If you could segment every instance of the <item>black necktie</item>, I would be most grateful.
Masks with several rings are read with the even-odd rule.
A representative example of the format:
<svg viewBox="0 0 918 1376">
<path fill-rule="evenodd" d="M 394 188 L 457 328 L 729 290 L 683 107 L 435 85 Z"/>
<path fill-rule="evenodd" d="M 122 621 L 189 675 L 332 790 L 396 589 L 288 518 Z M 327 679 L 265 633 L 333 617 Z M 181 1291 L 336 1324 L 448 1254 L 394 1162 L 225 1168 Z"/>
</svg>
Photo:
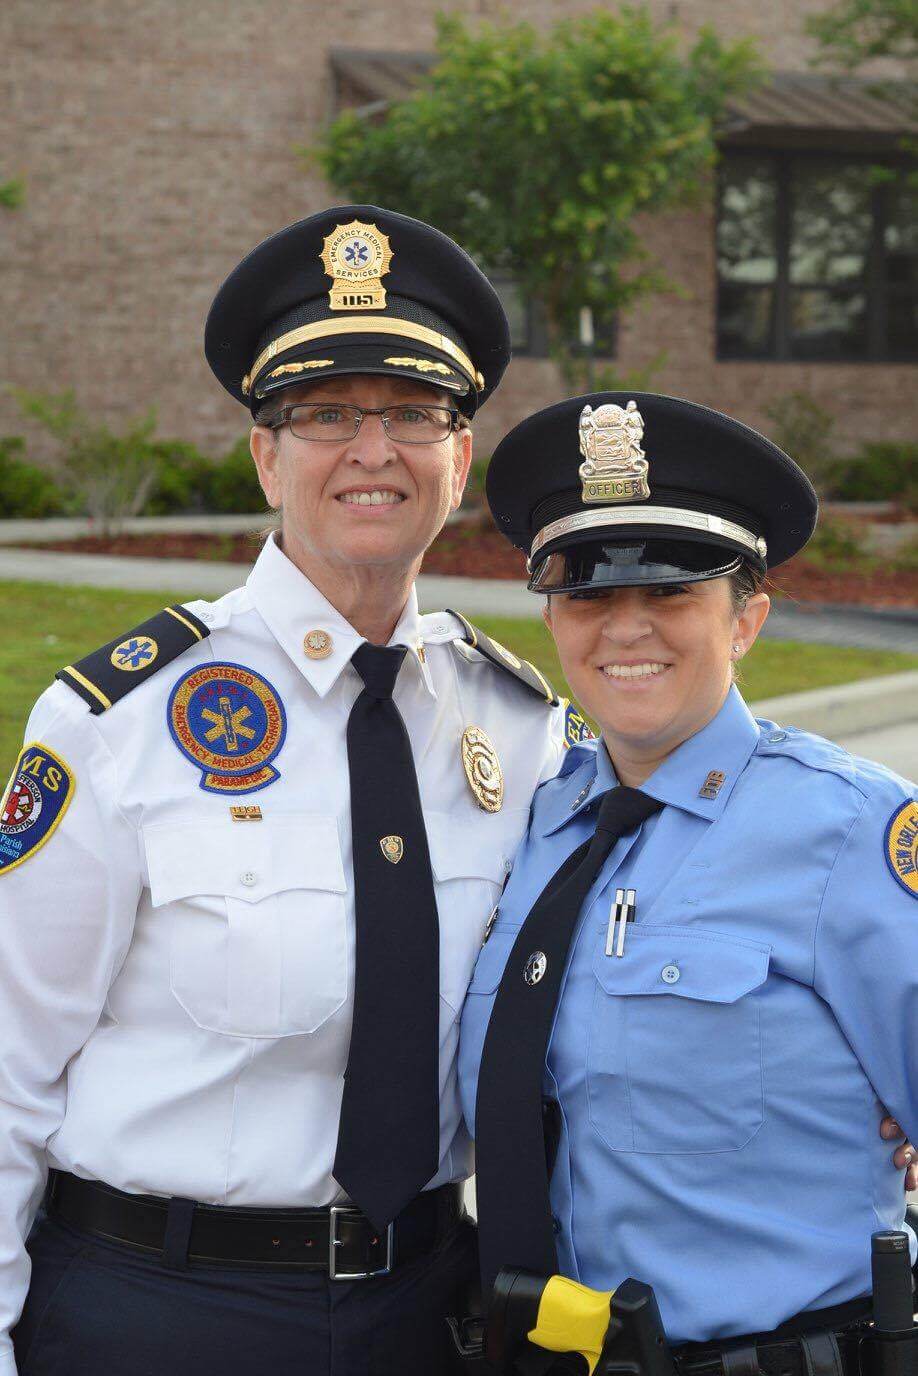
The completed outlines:
<svg viewBox="0 0 918 1376">
<path fill-rule="evenodd" d="M 351 659 L 365 686 L 351 710 L 347 730 L 356 926 L 356 966 L 353 1022 L 333 1176 L 380 1231 L 413 1199 L 436 1172 L 439 1160 L 438 1028 L 439 1024 L 439 928 L 427 841 L 409 736 L 391 694 L 406 651 L 363 643 Z"/>
<path fill-rule="evenodd" d="M 487 1294 L 501 1266 L 519 1267 L 543 1275 L 556 1274 L 557 1262 L 549 1194 L 549 1177 L 543 1121 L 542 1082 L 548 1042 L 568 952 L 585 897 L 617 839 L 663 807 L 661 803 L 630 787 L 618 786 L 602 797 L 594 836 L 578 848 L 553 875 L 532 908 L 513 945 L 496 996 L 483 1046 L 476 1105 L 476 1176 L 482 1279 Z"/>
</svg>

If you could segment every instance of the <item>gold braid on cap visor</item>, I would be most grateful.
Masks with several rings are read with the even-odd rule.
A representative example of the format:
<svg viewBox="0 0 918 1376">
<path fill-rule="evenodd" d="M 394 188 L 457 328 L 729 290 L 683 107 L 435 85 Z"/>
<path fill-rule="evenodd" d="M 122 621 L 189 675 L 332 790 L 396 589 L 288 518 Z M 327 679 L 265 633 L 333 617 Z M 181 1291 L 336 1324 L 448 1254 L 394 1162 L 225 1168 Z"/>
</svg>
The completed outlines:
<svg viewBox="0 0 918 1376">
<path fill-rule="evenodd" d="M 357 316 L 349 318 L 331 318 L 302 326 L 286 333 L 275 340 L 258 355 L 249 372 L 242 380 L 242 393 L 247 396 L 266 365 L 279 354 L 298 345 L 314 340 L 351 334 L 375 335 L 391 335 L 425 344 L 440 351 L 454 360 L 479 391 L 484 390 L 485 380 L 466 353 L 448 337 L 434 330 L 407 320 L 392 317 L 382 318 Z"/>
<path fill-rule="evenodd" d="M 685 509 L 663 506 L 642 507 L 628 506 L 578 512 L 550 523 L 537 534 L 532 543 L 529 561 L 530 565 L 539 550 L 552 540 L 575 531 L 601 528 L 606 531 L 615 526 L 665 526 L 670 529 L 679 528 L 724 537 L 742 545 L 764 561 L 767 553 L 766 540 L 734 522 L 717 516 Z"/>
</svg>

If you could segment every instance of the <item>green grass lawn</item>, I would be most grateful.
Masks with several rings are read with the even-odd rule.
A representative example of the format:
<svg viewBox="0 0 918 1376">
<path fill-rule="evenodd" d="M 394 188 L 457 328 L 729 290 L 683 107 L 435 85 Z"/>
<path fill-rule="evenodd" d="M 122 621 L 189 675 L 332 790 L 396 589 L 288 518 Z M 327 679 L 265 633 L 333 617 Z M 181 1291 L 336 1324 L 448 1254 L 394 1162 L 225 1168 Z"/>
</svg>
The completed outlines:
<svg viewBox="0 0 918 1376">
<path fill-rule="evenodd" d="M 103 589 L 0 581 L 0 596 L 6 628 L 0 650 L 0 783 L 5 780 L 20 748 L 24 726 L 33 701 L 53 679 L 55 671 L 132 627 L 167 604 L 189 599 L 170 593 L 140 593 Z M 775 641 L 761 641 L 743 664 L 741 688 L 749 701 L 779 694 L 917 668 L 918 656 Z M 540 621 L 481 617 L 475 622 L 520 656 L 534 661 L 560 694 L 568 692 L 552 642 Z"/>
</svg>

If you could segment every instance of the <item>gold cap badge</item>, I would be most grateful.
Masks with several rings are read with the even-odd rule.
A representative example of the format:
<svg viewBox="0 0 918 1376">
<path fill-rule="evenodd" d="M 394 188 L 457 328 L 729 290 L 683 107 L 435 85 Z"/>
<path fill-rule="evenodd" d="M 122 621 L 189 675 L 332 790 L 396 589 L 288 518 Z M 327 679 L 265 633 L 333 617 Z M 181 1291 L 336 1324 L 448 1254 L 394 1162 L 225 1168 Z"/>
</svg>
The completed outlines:
<svg viewBox="0 0 918 1376">
<path fill-rule="evenodd" d="M 502 806 L 504 789 L 502 772 L 496 750 L 487 734 L 481 728 L 470 726 L 464 730 L 461 741 L 461 754 L 467 780 L 480 807 L 487 812 L 497 812 Z"/>
<path fill-rule="evenodd" d="M 398 864 L 404 853 L 404 846 L 402 838 L 397 835 L 388 835 L 380 838 L 380 848 L 385 858 L 393 864 Z"/>
<path fill-rule="evenodd" d="M 612 404 L 603 404 L 595 410 L 588 404 L 582 409 L 579 425 L 580 451 L 585 460 L 578 471 L 583 483 L 582 498 L 585 504 L 645 500 L 651 496 L 647 478 L 649 466 L 641 446 L 644 422 L 634 400 L 629 400 L 625 408 Z"/>
<path fill-rule="evenodd" d="M 383 310 L 386 305 L 386 292 L 380 279 L 388 273 L 393 254 L 390 248 L 388 237 L 374 225 L 355 220 L 343 225 L 339 225 L 325 238 L 321 259 L 326 272 L 333 280 L 329 295 L 331 310 Z"/>
</svg>

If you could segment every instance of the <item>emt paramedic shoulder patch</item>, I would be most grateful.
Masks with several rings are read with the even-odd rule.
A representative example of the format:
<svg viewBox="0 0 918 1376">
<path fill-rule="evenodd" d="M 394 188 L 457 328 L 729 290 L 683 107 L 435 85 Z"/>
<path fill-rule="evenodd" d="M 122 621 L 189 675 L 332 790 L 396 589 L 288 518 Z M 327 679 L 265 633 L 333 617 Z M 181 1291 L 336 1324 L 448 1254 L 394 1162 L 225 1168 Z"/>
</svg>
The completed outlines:
<svg viewBox="0 0 918 1376">
<path fill-rule="evenodd" d="M 885 833 L 885 857 L 891 873 L 898 883 L 914 897 L 918 898 L 918 801 L 911 800 L 894 812 L 887 825 Z"/>
<path fill-rule="evenodd" d="M 220 662 L 199 665 L 184 674 L 173 687 L 167 707 L 167 721 L 172 738 L 182 754 L 202 771 L 200 787 L 208 792 L 246 794 L 265 788 L 280 776 L 271 763 L 283 746 L 286 730 L 285 710 L 277 692 L 265 678 L 242 665 Z"/>
<path fill-rule="evenodd" d="M 63 760 L 40 742 L 33 742 L 23 748 L 0 804 L 0 876 L 16 867 L 37 851 L 50 837 L 65 813 L 73 794 L 75 783 L 73 772 Z"/>
<path fill-rule="evenodd" d="M 176 604 L 163 610 L 134 629 L 129 635 L 116 638 L 76 663 L 59 670 L 56 676 L 88 704 L 92 713 L 99 715 L 110 708 L 134 688 L 210 634 L 209 628 L 182 604 Z"/>
</svg>

